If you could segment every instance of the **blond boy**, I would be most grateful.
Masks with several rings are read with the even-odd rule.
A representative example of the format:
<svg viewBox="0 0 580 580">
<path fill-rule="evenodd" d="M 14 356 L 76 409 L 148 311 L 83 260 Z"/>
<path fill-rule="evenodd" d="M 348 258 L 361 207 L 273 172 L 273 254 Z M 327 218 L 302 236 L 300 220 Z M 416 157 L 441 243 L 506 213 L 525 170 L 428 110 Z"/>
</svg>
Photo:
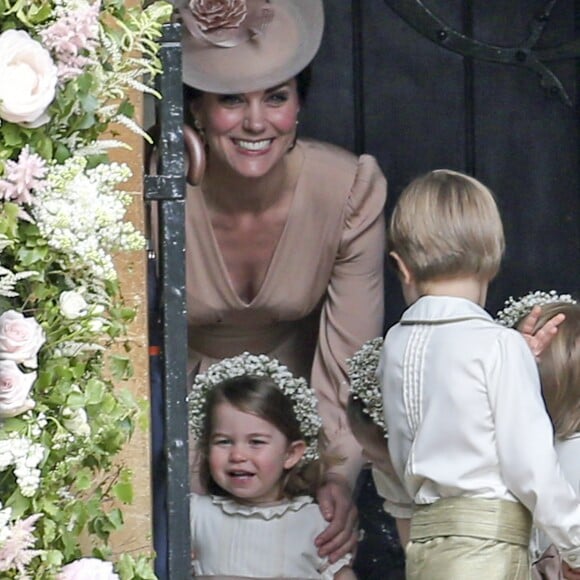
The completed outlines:
<svg viewBox="0 0 580 580">
<path fill-rule="evenodd" d="M 501 218 L 491 192 L 477 180 L 453 171 L 437 170 L 415 180 L 403 192 L 395 208 L 389 225 L 389 254 L 397 267 L 408 310 L 386 336 L 380 368 L 389 450 L 395 471 L 414 508 L 411 524 L 411 541 L 407 548 L 407 579 L 412 580 L 529 580 L 530 568 L 528 549 L 532 519 L 547 532 L 571 567 L 580 567 L 580 501 L 561 474 L 554 449 L 551 425 L 543 404 L 535 360 L 520 333 L 497 325 L 483 308 L 489 284 L 498 271 L 505 246 Z"/>
</svg>

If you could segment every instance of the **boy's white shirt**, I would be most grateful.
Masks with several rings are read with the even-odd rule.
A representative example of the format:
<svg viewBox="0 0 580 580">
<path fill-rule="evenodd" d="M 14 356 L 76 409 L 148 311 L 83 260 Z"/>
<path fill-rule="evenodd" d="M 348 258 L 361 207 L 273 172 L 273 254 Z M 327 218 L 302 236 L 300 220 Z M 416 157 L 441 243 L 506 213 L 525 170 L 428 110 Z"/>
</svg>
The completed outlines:
<svg viewBox="0 0 580 580">
<path fill-rule="evenodd" d="M 397 478 L 374 467 L 372 469 L 372 477 L 378 494 L 384 501 L 383 506 L 384 510 L 396 518 L 411 519 L 413 510 L 412 505 L 409 501 L 409 496 Z"/>
<path fill-rule="evenodd" d="M 487 312 L 468 299 L 440 296 L 424 296 L 407 309 L 399 322 L 387 334 L 378 373 L 382 387 L 391 461 L 403 485 L 398 489 L 407 493 L 408 504 L 428 504 L 445 497 L 463 496 L 521 501 L 533 515 L 535 523 L 545 531 L 560 550 L 564 559 L 573 567 L 580 567 L 580 500 L 562 474 L 553 445 L 552 427 L 542 399 L 537 365 L 523 337 L 517 332 L 495 323 Z"/>
</svg>

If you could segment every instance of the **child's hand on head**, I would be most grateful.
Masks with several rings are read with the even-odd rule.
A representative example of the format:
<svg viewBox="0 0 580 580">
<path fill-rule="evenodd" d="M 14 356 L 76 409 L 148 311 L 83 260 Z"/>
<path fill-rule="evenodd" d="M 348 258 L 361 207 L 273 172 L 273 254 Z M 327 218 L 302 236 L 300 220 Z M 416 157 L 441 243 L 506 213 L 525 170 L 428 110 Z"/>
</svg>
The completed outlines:
<svg viewBox="0 0 580 580">
<path fill-rule="evenodd" d="M 539 358 L 542 353 L 550 343 L 557 333 L 559 325 L 564 321 L 565 317 L 563 314 L 558 314 L 548 321 L 540 328 L 535 330 L 537 323 L 542 312 L 541 306 L 535 305 L 531 311 L 519 324 L 517 330 L 522 334 L 535 357 Z"/>
</svg>

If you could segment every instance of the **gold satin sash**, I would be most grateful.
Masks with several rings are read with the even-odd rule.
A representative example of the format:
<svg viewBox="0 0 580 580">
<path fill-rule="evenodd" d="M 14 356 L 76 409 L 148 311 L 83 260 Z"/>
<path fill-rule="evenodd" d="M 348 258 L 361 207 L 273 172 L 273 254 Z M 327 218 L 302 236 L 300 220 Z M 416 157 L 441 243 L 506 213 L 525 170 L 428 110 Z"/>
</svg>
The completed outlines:
<svg viewBox="0 0 580 580">
<path fill-rule="evenodd" d="M 529 543 L 532 525 L 532 517 L 530 513 L 521 503 L 504 500 L 461 497 L 440 499 L 432 504 L 421 506 L 416 506 L 412 516 L 410 536 L 412 541 L 419 541 L 440 536 L 465 536 L 500 541 L 527 547 Z"/>
</svg>

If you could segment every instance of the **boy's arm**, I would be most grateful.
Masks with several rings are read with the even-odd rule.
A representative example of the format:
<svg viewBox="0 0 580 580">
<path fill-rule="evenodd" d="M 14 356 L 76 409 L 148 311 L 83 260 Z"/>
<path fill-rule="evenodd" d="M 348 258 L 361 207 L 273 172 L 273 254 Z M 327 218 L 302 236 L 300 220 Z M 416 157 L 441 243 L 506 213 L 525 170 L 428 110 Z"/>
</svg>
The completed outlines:
<svg viewBox="0 0 580 580">
<path fill-rule="evenodd" d="M 400 481 L 398 477 L 394 472 L 388 474 L 373 467 L 372 472 L 373 478 L 378 494 L 385 500 L 383 506 L 384 510 L 395 518 L 410 519 L 412 515 L 413 507 L 413 502 Z"/>
</svg>

